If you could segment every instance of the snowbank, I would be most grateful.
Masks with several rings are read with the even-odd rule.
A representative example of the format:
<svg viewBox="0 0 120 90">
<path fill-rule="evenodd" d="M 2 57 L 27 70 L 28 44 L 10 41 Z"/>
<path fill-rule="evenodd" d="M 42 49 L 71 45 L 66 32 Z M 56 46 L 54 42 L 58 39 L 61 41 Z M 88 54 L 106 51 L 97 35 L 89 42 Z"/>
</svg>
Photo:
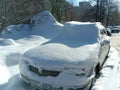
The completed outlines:
<svg viewBox="0 0 120 90">
<path fill-rule="evenodd" d="M 40 13 L 36 15 L 32 18 L 30 23 L 31 23 L 33 33 L 32 31 L 32 33 L 36 35 L 40 35 L 46 38 L 52 38 L 56 36 L 59 32 L 60 30 L 61 32 L 61 30 L 63 26 L 63 25 L 56 21 L 56 20 L 53 16 L 49 11 L 45 11 L 45 12 Z"/>
<path fill-rule="evenodd" d="M 0 37 L 5 38 L 10 38 L 15 40 L 18 39 L 29 37 L 31 35 L 39 35 L 43 37 L 48 39 L 48 38 L 50 39 L 56 36 L 62 28 L 63 26 L 63 25 L 56 21 L 56 20 L 53 16 L 49 11 L 45 11 L 41 13 L 39 13 L 32 18 L 30 22 L 30 24 L 26 24 L 12 25 L 6 27 L 1 34 L 1 36 Z"/>
</svg>

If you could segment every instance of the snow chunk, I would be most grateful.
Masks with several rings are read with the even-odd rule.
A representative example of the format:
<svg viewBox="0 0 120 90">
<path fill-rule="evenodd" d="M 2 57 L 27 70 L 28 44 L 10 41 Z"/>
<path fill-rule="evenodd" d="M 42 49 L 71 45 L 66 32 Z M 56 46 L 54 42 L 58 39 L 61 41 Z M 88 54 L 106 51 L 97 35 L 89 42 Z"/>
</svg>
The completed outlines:
<svg viewBox="0 0 120 90">
<path fill-rule="evenodd" d="M 10 74 L 5 66 L 1 65 L 0 66 L 0 84 L 2 84 L 7 83 L 10 77 Z"/>
<path fill-rule="evenodd" d="M 11 45 L 15 45 L 16 44 L 14 40 L 12 39 L 6 39 L 0 38 L 0 46 L 4 46 Z"/>
</svg>

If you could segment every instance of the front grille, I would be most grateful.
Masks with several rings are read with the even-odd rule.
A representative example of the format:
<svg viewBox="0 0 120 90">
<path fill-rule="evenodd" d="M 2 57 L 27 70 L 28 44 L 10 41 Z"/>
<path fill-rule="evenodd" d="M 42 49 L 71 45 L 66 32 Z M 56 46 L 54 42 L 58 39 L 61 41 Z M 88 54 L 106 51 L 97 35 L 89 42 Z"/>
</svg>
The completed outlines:
<svg viewBox="0 0 120 90">
<path fill-rule="evenodd" d="M 43 69 L 41 73 L 41 76 L 58 76 L 60 72 L 58 71 L 45 70 Z"/>
<path fill-rule="evenodd" d="M 31 71 L 41 76 L 58 76 L 60 72 L 60 71 L 47 70 L 43 69 L 40 71 L 39 70 L 39 69 L 30 65 L 29 66 L 30 71 Z"/>
<path fill-rule="evenodd" d="M 30 71 L 31 71 L 39 75 L 39 71 L 38 68 L 34 67 L 30 65 L 29 66 Z"/>
</svg>

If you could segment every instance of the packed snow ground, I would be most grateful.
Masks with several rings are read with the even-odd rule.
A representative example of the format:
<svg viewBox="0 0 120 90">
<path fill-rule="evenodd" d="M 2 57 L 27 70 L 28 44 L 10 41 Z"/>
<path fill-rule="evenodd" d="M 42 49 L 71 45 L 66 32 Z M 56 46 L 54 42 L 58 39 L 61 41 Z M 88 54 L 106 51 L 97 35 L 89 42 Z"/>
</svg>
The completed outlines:
<svg viewBox="0 0 120 90">
<path fill-rule="evenodd" d="M 46 31 L 41 33 L 40 30 L 36 29 L 39 28 L 39 25 L 36 26 L 37 28 L 34 28 L 35 32 L 35 34 L 33 30 L 28 30 L 32 28 L 28 25 L 20 26 L 22 25 L 14 26 L 14 25 L 7 27 L 7 28 L 3 34 L 0 39 L 0 90 L 33 90 L 34 88 L 24 82 L 20 77 L 20 73 L 18 63 L 20 59 L 21 61 L 21 56 L 22 56 L 24 52 L 47 41 L 53 37 L 52 34 L 55 34 L 60 32 L 58 31 L 54 33 L 54 30 L 62 27 L 64 25 L 59 24 L 58 22 L 54 21 L 54 17 L 51 21 L 51 18 L 45 17 L 45 20 L 42 18 L 41 22 L 38 23 L 43 24 L 41 28 L 48 31 Z M 100 73 L 100 77 L 96 80 L 95 84 L 92 88 L 92 90 L 120 90 L 120 57 L 116 49 L 115 49 L 111 47 L 110 54 L 109 52 L 109 57 L 107 60 Z M 53 23 L 47 23 L 43 22 L 47 19 L 48 20 Z M 52 30 L 50 34 L 46 34 L 45 32 L 50 32 L 47 30 Z M 53 31 L 53 26 L 55 26 L 54 29 Z M 48 26 L 52 28 L 45 27 Z M 40 16 L 41 18 L 41 15 L 37 15 Z M 34 16 L 33 21 L 35 18 Z M 50 13 L 48 16 L 50 15 L 51 17 Z M 31 22 L 33 22 L 32 20 Z M 27 31 L 24 31 L 25 30 Z"/>
</svg>

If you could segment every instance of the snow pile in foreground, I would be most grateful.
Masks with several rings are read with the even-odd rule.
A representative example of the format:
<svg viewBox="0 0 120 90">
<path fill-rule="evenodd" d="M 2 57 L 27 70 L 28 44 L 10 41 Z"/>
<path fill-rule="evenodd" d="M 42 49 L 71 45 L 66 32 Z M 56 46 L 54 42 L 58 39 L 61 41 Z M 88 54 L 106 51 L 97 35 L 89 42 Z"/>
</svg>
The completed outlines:
<svg viewBox="0 0 120 90">
<path fill-rule="evenodd" d="M 100 72 L 100 77 L 96 80 L 95 84 L 92 89 L 93 90 L 120 90 L 120 79 L 119 81 L 120 77 L 120 58 L 117 51 L 113 48 L 111 48 L 110 52 L 109 57 L 105 63 L 102 70 Z"/>
</svg>

